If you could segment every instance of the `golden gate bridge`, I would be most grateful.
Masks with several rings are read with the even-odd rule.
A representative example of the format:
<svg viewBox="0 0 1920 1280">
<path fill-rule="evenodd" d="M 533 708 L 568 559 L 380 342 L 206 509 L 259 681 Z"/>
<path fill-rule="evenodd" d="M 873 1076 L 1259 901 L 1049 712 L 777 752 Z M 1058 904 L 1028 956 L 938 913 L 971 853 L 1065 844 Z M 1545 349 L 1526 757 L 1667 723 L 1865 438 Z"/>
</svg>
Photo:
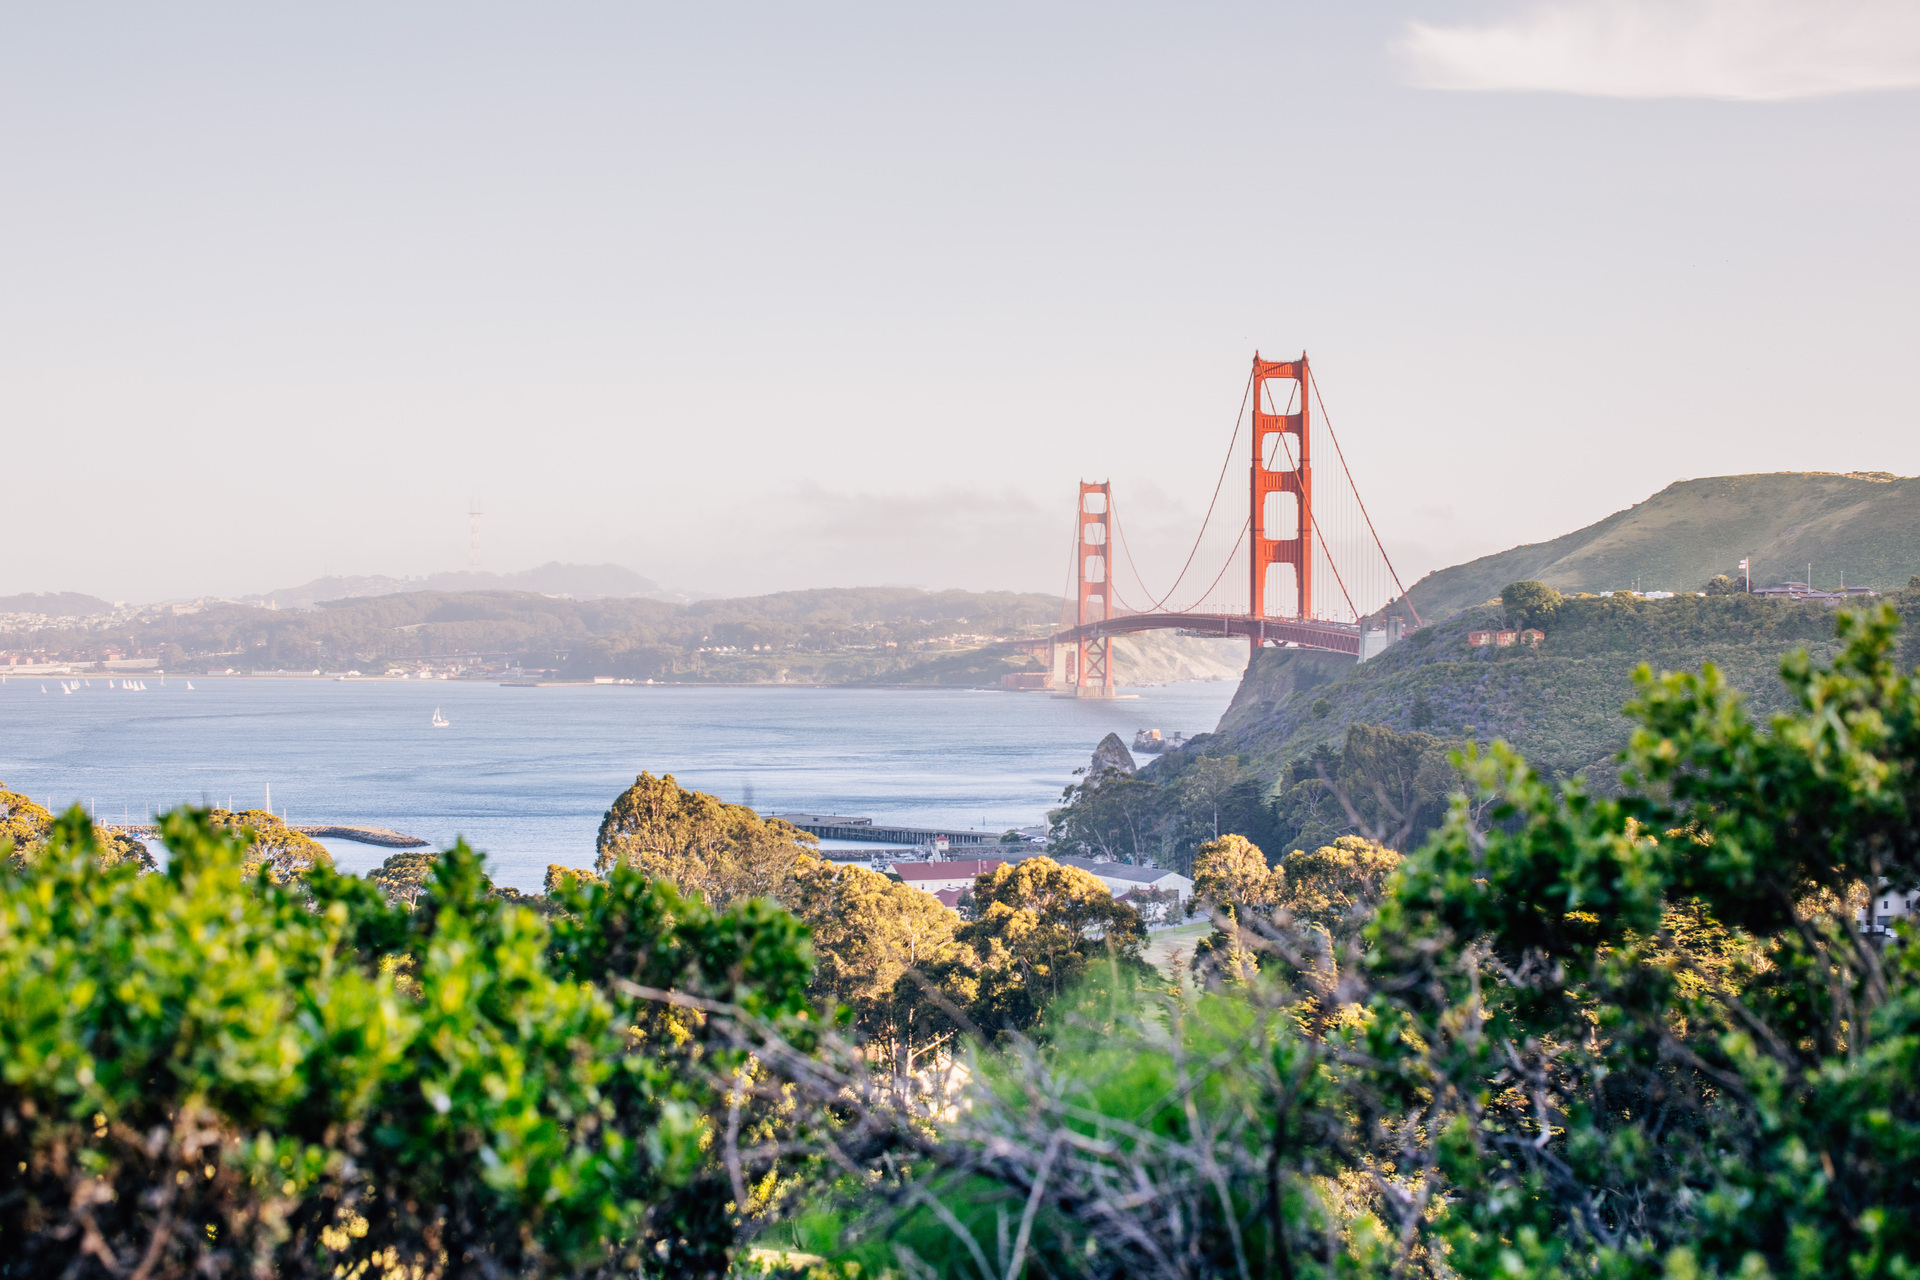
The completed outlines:
<svg viewBox="0 0 1920 1280">
<path fill-rule="evenodd" d="M 1114 697 L 1113 637 L 1157 629 L 1248 637 L 1252 647 L 1285 646 L 1347 654 L 1363 660 L 1400 637 L 1401 613 L 1376 618 L 1386 606 L 1402 601 L 1420 626 L 1352 477 L 1304 352 L 1296 360 L 1266 361 L 1256 352 L 1214 496 L 1183 565 L 1165 591 L 1154 592 L 1134 564 L 1110 482 L 1079 484 L 1071 568 L 1060 628 L 1046 641 L 1050 681 L 1059 690 L 1083 697 Z M 1244 506 L 1228 486 L 1243 431 L 1250 441 Z M 1319 448 L 1323 432 L 1332 457 Z"/>
</svg>

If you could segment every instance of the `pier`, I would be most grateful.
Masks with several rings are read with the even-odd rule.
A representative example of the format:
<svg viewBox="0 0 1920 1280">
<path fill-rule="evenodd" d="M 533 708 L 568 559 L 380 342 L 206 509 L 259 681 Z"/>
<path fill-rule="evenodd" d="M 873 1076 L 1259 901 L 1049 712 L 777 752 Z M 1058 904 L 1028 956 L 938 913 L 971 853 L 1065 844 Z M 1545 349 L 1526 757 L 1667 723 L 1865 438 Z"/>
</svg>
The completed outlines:
<svg viewBox="0 0 1920 1280">
<path fill-rule="evenodd" d="M 314 825 L 290 825 L 290 830 L 318 839 L 337 839 L 389 848 L 419 848 L 429 846 L 428 841 L 389 829 L 369 826 L 330 824 Z M 160 832 L 155 824 L 100 823 L 102 829 L 124 832 L 144 837 L 156 837 Z"/>
<path fill-rule="evenodd" d="M 768 813 L 766 817 L 780 820 L 822 839 L 853 841 L 910 846 L 930 844 L 943 837 L 950 845 L 990 845 L 998 842 L 998 834 L 975 829 L 961 830 L 925 828 L 875 824 L 871 818 L 801 813 Z"/>
</svg>

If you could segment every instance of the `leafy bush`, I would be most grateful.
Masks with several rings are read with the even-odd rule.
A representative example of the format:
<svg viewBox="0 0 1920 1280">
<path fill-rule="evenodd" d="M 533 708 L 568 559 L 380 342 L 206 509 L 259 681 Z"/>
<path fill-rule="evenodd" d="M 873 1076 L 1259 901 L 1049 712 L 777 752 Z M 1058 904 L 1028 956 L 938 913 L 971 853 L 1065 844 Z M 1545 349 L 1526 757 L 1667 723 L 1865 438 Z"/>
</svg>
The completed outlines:
<svg viewBox="0 0 1920 1280">
<path fill-rule="evenodd" d="M 1920 678 L 1893 665 L 1895 615 L 1841 616 L 1842 653 L 1826 666 L 1794 654 L 1781 665 L 1795 708 L 1761 726 L 1716 671 L 1660 677 L 1642 669 L 1621 795 L 1608 799 L 1549 784 L 1502 744 L 1460 755 L 1469 784 L 1442 830 L 1393 872 L 1376 919 L 1339 945 L 1285 917 L 1215 916 L 1235 946 L 1270 959 L 1219 991 L 1097 991 L 1055 1006 L 1048 1035 L 977 1064 L 980 1084 L 907 1178 L 846 1187 L 852 1209 L 811 1222 L 807 1244 L 910 1276 L 1035 1273 L 1094 1277 L 1295 1275 L 1655 1279 L 1849 1276 L 1903 1280 L 1920 1272 L 1920 937 L 1901 924 L 1889 936 L 1863 930 L 1853 913 L 1868 893 L 1920 888 Z M 1357 850 L 1324 866 L 1328 906 L 1364 899 L 1392 859 Z"/>
<path fill-rule="evenodd" d="M 550 929 L 535 913 L 499 900 L 464 844 L 445 853 L 412 911 L 390 906 L 376 886 L 320 867 L 282 882 L 266 866 L 247 877 L 249 833 L 223 829 L 206 810 L 165 815 L 166 872 L 102 863 L 94 831 L 77 809 L 55 822 L 39 855 L 0 874 L 0 1165 L 11 1171 L 0 1204 L 0 1275 L 177 1276 L 224 1273 L 296 1276 L 564 1274 L 602 1269 L 716 1276 L 726 1272 L 740 1223 L 755 1209 L 702 1139 L 727 1103 L 716 1082 L 745 1059 L 735 1045 L 711 1040 L 703 1013 L 660 1003 L 650 992 L 666 987 L 804 1026 L 808 954 L 801 925 L 764 902 L 718 913 L 628 869 L 566 898 L 572 913 Z"/>
</svg>

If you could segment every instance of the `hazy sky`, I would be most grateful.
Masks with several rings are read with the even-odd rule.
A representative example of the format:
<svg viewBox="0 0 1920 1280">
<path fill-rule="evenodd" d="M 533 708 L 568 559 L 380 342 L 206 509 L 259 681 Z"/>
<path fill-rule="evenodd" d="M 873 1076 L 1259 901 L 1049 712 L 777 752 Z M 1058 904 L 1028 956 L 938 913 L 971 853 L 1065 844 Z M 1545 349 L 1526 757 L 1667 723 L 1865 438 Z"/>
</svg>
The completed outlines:
<svg viewBox="0 0 1920 1280">
<path fill-rule="evenodd" d="M 1027 4 L 11 5 L 0 19 L 0 467 L 6 474 L 0 592 L 69 589 L 126 599 L 256 591 L 332 572 L 413 574 L 465 565 L 469 497 L 484 504 L 484 567 L 615 560 L 678 586 L 723 593 L 871 583 L 1057 589 L 1076 480 L 1113 478 L 1149 575 L 1184 551 L 1216 478 L 1251 353 L 1312 352 L 1334 422 L 1404 575 L 1568 531 L 1687 476 L 1784 469 L 1919 472 L 1920 8 L 1909 0 L 1070 5 Z"/>
</svg>

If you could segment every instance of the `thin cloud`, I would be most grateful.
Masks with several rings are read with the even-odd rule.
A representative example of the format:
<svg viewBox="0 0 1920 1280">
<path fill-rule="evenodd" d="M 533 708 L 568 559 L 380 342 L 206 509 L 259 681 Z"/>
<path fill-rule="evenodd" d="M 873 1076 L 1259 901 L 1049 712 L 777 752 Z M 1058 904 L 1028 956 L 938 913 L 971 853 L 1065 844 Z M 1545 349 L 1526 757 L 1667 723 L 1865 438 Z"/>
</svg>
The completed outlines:
<svg viewBox="0 0 1920 1280">
<path fill-rule="evenodd" d="M 1920 4 L 1905 0 L 1559 0 L 1536 4 L 1501 20 L 1479 25 L 1444 26 L 1412 21 L 1396 48 L 1416 85 L 1445 90 L 1554 92 L 1625 98 L 1685 97 L 1761 101 L 1920 86 Z"/>
</svg>

